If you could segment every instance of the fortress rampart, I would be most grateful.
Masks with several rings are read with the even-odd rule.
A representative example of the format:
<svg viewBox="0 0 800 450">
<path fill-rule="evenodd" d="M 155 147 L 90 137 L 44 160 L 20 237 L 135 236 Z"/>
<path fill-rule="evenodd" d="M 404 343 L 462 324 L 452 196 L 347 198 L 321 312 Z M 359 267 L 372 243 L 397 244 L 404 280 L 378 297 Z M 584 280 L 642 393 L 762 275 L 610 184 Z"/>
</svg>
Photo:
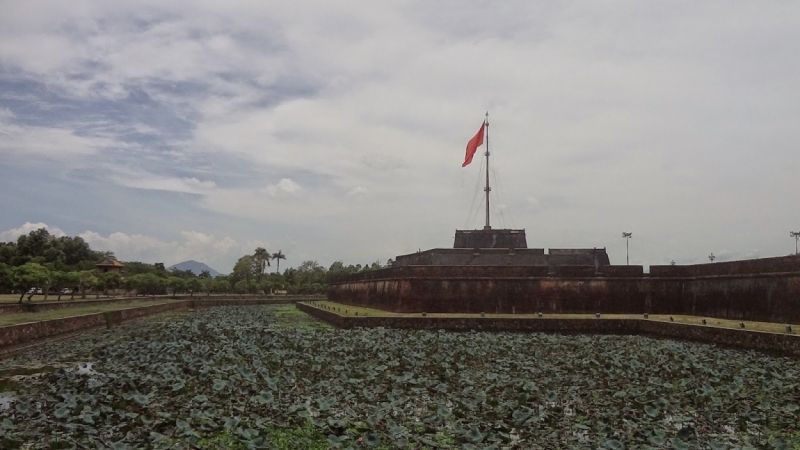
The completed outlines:
<svg viewBox="0 0 800 450">
<path fill-rule="evenodd" d="M 783 257 L 682 266 L 651 266 L 649 275 L 644 273 L 642 266 L 579 265 L 545 266 L 402 266 L 361 273 L 339 278 L 329 286 L 327 298 L 345 304 L 377 308 L 393 312 L 580 313 L 682 314 L 745 320 L 800 323 L 800 256 Z"/>
</svg>

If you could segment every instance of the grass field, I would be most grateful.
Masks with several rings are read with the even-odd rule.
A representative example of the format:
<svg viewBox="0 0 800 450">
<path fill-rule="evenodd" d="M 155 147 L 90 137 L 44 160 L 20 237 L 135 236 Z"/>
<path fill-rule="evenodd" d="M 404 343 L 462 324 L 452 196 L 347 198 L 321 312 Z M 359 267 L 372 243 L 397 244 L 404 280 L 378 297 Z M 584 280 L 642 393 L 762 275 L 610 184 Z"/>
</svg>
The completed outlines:
<svg viewBox="0 0 800 450">
<path fill-rule="evenodd" d="M 778 323 L 733 320 L 683 315 L 654 315 L 650 314 L 648 320 L 669 322 L 671 317 L 675 323 L 702 325 L 703 318 L 707 321 L 706 326 L 740 329 L 740 322 L 745 324 L 746 330 L 780 333 L 786 333 L 786 324 Z M 358 316 L 399 317 L 410 316 L 419 317 L 422 313 L 396 313 L 376 309 L 350 306 L 328 301 L 315 302 L 315 304 L 336 308 L 334 312 L 346 316 Z M 525 318 L 545 320 L 550 319 L 595 319 L 595 314 L 544 314 L 541 319 L 535 314 L 487 314 L 486 317 L 505 318 Z M 642 319 L 643 315 L 633 314 L 603 314 L 599 320 L 608 319 Z M 462 318 L 481 317 L 481 314 L 463 314 L 427 313 L 428 317 Z M 800 325 L 793 325 L 793 328 L 800 330 Z"/>
<path fill-rule="evenodd" d="M 64 308 L 39 312 L 3 314 L 0 318 L 0 326 L 16 325 L 17 324 L 42 321 L 74 316 L 99 313 L 136 307 L 141 307 L 167 303 L 170 301 L 161 299 L 163 300 L 122 302 L 115 304 L 107 305 L 87 306 L 71 308 Z"/>
</svg>

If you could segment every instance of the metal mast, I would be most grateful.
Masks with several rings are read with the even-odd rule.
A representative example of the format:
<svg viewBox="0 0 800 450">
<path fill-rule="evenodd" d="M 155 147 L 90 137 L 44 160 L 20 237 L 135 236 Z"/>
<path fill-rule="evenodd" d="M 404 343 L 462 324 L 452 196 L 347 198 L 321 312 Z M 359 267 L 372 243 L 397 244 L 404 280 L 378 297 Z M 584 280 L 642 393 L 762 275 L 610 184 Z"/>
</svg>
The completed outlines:
<svg viewBox="0 0 800 450">
<path fill-rule="evenodd" d="M 491 229 L 490 224 L 490 203 L 489 194 L 491 189 L 489 183 L 489 154 L 490 156 L 489 147 L 489 122 L 488 117 L 489 115 L 487 110 L 486 115 L 485 123 L 486 145 L 486 149 L 485 153 L 486 159 L 486 184 L 485 188 L 486 198 L 486 224 L 484 229 L 488 230 Z"/>
</svg>

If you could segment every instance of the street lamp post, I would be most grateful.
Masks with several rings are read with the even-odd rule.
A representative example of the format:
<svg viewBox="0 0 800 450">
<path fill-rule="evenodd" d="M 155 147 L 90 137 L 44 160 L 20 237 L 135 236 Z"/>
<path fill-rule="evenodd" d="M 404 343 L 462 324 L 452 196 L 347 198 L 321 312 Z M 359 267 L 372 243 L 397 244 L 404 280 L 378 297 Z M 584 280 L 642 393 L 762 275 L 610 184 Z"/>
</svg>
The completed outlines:
<svg viewBox="0 0 800 450">
<path fill-rule="evenodd" d="M 629 265 L 629 240 L 632 236 L 632 232 L 622 232 L 622 237 L 626 239 L 626 265 Z"/>
<path fill-rule="evenodd" d="M 796 242 L 796 250 L 795 254 L 798 255 L 798 239 L 800 239 L 800 231 L 790 231 L 790 237 L 794 237 Z"/>
</svg>

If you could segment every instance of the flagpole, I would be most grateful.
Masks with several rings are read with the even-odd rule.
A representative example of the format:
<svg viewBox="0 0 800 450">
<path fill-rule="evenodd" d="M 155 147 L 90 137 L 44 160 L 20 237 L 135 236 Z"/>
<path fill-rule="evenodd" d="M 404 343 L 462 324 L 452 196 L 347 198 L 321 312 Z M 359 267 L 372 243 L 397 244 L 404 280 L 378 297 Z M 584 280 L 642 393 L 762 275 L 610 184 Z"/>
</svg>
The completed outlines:
<svg viewBox="0 0 800 450">
<path fill-rule="evenodd" d="M 486 150 L 485 154 L 486 158 L 486 184 L 485 188 L 486 196 L 486 222 L 485 229 L 487 230 L 491 229 L 490 224 L 490 203 L 489 194 L 491 189 L 489 183 L 489 122 L 488 117 L 489 115 L 487 110 L 486 115 L 485 123 L 486 145 Z"/>
</svg>

